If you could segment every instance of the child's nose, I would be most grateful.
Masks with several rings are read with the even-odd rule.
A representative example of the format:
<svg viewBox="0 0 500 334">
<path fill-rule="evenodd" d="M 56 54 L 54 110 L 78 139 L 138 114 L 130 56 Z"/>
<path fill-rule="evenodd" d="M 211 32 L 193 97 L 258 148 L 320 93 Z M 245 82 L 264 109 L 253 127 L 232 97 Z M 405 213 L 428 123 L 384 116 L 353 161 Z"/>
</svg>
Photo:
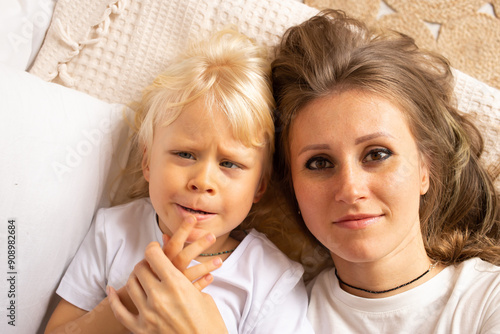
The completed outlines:
<svg viewBox="0 0 500 334">
<path fill-rule="evenodd" d="M 200 192 L 206 192 L 211 194 L 215 194 L 216 186 L 215 177 L 214 173 L 216 172 L 215 168 L 212 164 L 208 163 L 199 164 L 198 168 L 195 169 L 193 175 L 188 183 L 188 188 L 193 191 Z"/>
</svg>

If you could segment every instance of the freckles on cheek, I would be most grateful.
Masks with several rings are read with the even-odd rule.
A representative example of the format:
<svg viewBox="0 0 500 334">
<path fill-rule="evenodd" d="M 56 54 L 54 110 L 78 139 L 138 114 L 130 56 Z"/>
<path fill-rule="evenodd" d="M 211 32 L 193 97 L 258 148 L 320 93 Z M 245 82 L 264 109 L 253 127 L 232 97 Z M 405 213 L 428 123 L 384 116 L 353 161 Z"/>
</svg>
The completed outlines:
<svg viewBox="0 0 500 334">
<path fill-rule="evenodd" d="M 397 173 L 392 173 L 379 178 L 384 181 L 379 186 L 378 196 L 386 203 L 390 206 L 392 211 L 405 210 L 409 209 L 409 206 L 418 205 L 420 198 L 420 188 L 418 182 L 418 176 L 414 171 L 407 169 L 399 169 Z"/>
<path fill-rule="evenodd" d="M 321 212 L 321 199 L 314 195 L 318 193 L 309 189 L 305 188 L 295 189 L 296 193 L 296 197 L 299 207 L 299 209 L 304 220 L 311 220 L 311 221 L 315 219 L 315 214 Z"/>
<path fill-rule="evenodd" d="M 295 195 L 296 198 L 299 203 L 303 202 L 303 199 L 308 197 L 305 195 L 308 191 L 306 186 L 305 188 L 300 182 L 294 182 L 293 184 L 293 188 Z"/>
<path fill-rule="evenodd" d="M 402 163 L 386 171 L 382 174 L 378 175 L 377 182 L 379 190 L 383 190 L 387 193 L 396 192 L 404 193 L 409 187 L 410 189 L 416 180 L 415 169 L 411 162 L 407 161 L 403 161 Z"/>
<path fill-rule="evenodd" d="M 418 174 L 419 167 L 421 163 L 418 155 L 412 155 L 410 156 L 405 156 L 401 157 L 400 163 L 394 166 L 393 167 L 392 171 L 388 171 L 392 174 L 399 180 L 406 180 L 410 179 L 414 177 Z"/>
</svg>

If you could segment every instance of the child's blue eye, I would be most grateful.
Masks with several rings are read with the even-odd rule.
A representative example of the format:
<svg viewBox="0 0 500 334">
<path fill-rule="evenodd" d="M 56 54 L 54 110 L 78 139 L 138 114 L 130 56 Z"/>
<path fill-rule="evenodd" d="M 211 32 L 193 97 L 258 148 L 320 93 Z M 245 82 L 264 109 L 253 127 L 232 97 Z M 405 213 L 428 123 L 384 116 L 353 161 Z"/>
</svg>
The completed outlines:
<svg viewBox="0 0 500 334">
<path fill-rule="evenodd" d="M 305 166 L 307 169 L 314 170 L 322 170 L 328 168 L 333 168 L 333 165 L 330 161 L 323 157 L 313 157 L 306 162 Z"/>
<path fill-rule="evenodd" d="M 180 157 L 186 159 L 194 159 L 193 155 L 187 152 L 177 152 L 176 154 Z"/>
<path fill-rule="evenodd" d="M 366 156 L 363 161 L 364 162 L 382 161 L 388 159 L 393 153 L 388 149 L 378 148 L 380 149 L 375 149 L 370 151 Z"/>
<path fill-rule="evenodd" d="M 228 161 L 224 161 L 220 163 L 220 166 L 227 168 L 238 168 L 240 167 L 232 162 Z"/>
</svg>

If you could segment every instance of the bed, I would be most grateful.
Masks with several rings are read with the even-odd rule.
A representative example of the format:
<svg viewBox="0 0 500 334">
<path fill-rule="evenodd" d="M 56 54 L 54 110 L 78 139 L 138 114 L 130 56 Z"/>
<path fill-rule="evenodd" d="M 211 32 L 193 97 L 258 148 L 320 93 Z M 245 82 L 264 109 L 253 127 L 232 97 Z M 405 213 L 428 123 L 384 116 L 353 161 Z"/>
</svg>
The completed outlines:
<svg viewBox="0 0 500 334">
<path fill-rule="evenodd" d="M 190 40 L 201 37 L 230 23 L 271 50 L 285 29 L 315 14 L 319 10 L 295 0 L 178 0 L 174 1 L 144 0 L 58 0 L 44 0 L 34 1 L 20 0 L 3 4 L 0 27 L 2 49 L 0 53 L 0 102 L 3 119 L 0 125 L 1 164 L 0 199 L 2 226 L 0 230 L 2 275 L 0 281 L 1 333 L 42 333 L 48 317 L 58 301 L 54 292 L 60 279 L 84 237 L 97 209 L 117 201 L 120 193 L 120 172 L 126 164 L 130 150 L 127 141 L 129 131 L 123 116 L 130 113 L 125 104 L 140 97 L 141 88 L 154 78 Z M 486 138 L 484 161 L 491 168 L 497 168 L 500 160 L 500 91 L 456 69 L 456 92 L 458 109 L 472 115 Z"/>
</svg>

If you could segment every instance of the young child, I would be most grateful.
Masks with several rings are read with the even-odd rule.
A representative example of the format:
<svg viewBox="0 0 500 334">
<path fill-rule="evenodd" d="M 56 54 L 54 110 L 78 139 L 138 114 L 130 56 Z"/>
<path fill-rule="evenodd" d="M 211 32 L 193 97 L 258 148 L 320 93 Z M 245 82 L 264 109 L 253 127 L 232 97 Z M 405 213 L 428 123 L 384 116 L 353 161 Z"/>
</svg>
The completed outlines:
<svg viewBox="0 0 500 334">
<path fill-rule="evenodd" d="M 106 294 L 106 286 L 123 287 L 137 263 L 142 261 L 147 244 L 155 241 L 161 244 L 163 234 L 171 236 L 193 215 L 197 222 L 187 241 L 201 240 L 203 235 L 214 236 L 216 241 L 193 261 L 192 265 L 219 257 L 225 263 L 212 273 L 214 281 L 204 289 L 215 301 L 229 333 L 313 333 L 306 318 L 307 296 L 302 280 L 303 268 L 280 252 L 263 234 L 251 229 L 241 241 L 231 236 L 231 231 L 240 225 L 252 207 L 263 195 L 270 176 L 274 141 L 272 110 L 274 106 L 269 78 L 270 68 L 265 52 L 246 37 L 232 30 L 225 30 L 214 35 L 208 40 L 193 45 L 146 89 L 136 109 L 137 134 L 135 142 L 143 177 L 134 187 L 133 192 L 138 199 L 126 204 L 98 211 L 91 229 L 67 271 L 57 291 L 62 300 L 51 317 L 46 332 L 53 333 L 75 328 L 85 332 L 128 332 L 113 315 Z M 126 289 L 121 288 L 120 297 L 126 300 Z M 127 307 L 133 311 L 134 305 L 129 303 Z M 215 260 L 212 269 L 219 266 Z"/>
</svg>

